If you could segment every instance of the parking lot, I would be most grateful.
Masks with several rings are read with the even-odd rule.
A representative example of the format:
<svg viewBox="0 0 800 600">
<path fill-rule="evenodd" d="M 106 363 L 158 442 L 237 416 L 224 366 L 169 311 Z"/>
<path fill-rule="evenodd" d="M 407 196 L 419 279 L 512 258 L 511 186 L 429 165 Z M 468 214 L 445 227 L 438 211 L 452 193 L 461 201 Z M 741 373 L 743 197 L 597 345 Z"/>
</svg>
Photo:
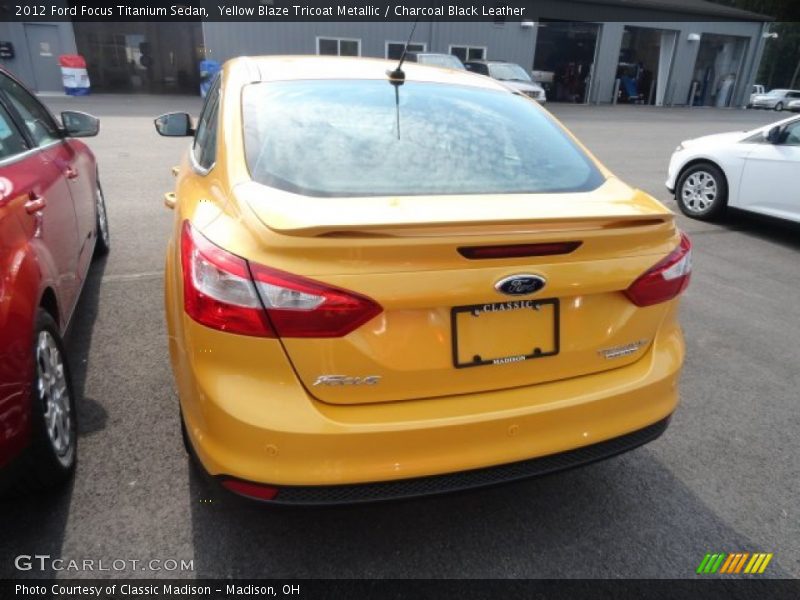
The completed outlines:
<svg viewBox="0 0 800 600">
<path fill-rule="evenodd" d="M 80 456 L 76 479 L 65 491 L 44 498 L 0 503 L 0 577 L 43 576 L 14 570 L 13 556 L 29 553 L 79 559 L 193 560 L 194 571 L 60 572 L 59 577 L 110 575 L 204 577 L 533 577 L 629 577 L 644 578 L 691 577 L 706 552 L 770 552 L 776 555 L 765 575 L 800 578 L 800 435 L 800 300 L 800 227 L 737 213 L 721 225 L 678 219 L 695 243 L 695 271 L 681 309 L 688 350 L 682 381 L 682 403 L 665 435 L 654 443 L 617 458 L 580 469 L 486 490 L 387 504 L 319 509 L 278 509 L 242 502 L 215 488 L 194 472 L 181 445 L 177 405 L 168 358 L 162 301 L 163 256 L 173 214 L 162 206 L 162 195 L 172 187 L 171 171 L 188 141 L 157 137 L 151 118 L 172 109 L 199 113 L 200 99 L 164 96 L 94 96 L 86 98 L 46 98 L 54 113 L 67 108 L 90 111 L 101 118 L 101 135 L 89 142 L 98 156 L 111 227 L 112 251 L 107 259 L 94 265 L 68 339 L 79 406 Z M 669 155 L 681 140 L 709 133 L 756 127 L 778 119 L 777 113 L 737 110 L 567 106 L 551 105 L 550 109 L 608 166 L 623 179 L 675 207 L 663 185 Z"/>
</svg>

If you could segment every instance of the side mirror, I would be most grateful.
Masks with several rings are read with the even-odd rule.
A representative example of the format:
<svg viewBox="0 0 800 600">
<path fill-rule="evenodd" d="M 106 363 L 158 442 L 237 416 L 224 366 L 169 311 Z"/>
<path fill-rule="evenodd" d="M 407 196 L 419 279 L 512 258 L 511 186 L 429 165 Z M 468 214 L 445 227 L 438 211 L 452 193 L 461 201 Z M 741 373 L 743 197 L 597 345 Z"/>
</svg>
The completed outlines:
<svg viewBox="0 0 800 600">
<path fill-rule="evenodd" d="M 161 136 L 170 137 L 184 137 L 193 136 L 195 131 L 192 125 L 192 121 L 191 116 L 187 113 L 168 113 L 157 117 L 154 121 L 155 127 L 157 131 Z"/>
<path fill-rule="evenodd" d="M 98 118 L 87 113 L 75 111 L 65 111 L 61 113 L 61 118 L 63 125 L 63 130 L 69 137 L 91 137 L 96 136 L 99 132 L 100 123 Z"/>
<path fill-rule="evenodd" d="M 778 144 L 782 135 L 782 127 L 778 126 L 775 126 L 764 133 L 764 137 L 767 142 L 773 144 Z"/>
</svg>

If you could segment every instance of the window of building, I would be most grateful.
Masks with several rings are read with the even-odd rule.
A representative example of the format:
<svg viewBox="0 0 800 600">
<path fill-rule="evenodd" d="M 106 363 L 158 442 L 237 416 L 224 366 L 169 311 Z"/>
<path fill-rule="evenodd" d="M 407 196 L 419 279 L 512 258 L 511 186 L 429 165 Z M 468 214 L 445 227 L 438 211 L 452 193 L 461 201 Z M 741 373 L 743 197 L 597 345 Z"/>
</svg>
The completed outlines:
<svg viewBox="0 0 800 600">
<path fill-rule="evenodd" d="M 361 39 L 317 37 L 317 55 L 345 56 L 361 56 Z"/>
<path fill-rule="evenodd" d="M 403 49 L 405 45 L 405 42 L 396 42 L 386 41 L 386 58 L 389 59 L 399 60 L 402 55 Z M 408 52 L 426 52 L 426 45 L 423 43 L 408 43 Z"/>
<path fill-rule="evenodd" d="M 471 60 L 486 60 L 487 49 L 486 47 L 482 47 L 462 45 L 449 45 L 449 53 L 454 55 L 459 58 L 463 63 Z"/>
</svg>

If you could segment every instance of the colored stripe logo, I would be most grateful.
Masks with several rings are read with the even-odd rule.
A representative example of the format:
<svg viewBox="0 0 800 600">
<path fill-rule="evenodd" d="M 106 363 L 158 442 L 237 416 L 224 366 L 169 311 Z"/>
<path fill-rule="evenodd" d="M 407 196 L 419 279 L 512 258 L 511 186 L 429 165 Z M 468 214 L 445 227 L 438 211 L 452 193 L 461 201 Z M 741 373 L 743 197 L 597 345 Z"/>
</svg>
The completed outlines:
<svg viewBox="0 0 800 600">
<path fill-rule="evenodd" d="M 707 553 L 697 568 L 696 574 L 763 574 L 767 566 L 773 557 L 773 553 L 754 553 L 741 552 L 737 553 Z"/>
</svg>

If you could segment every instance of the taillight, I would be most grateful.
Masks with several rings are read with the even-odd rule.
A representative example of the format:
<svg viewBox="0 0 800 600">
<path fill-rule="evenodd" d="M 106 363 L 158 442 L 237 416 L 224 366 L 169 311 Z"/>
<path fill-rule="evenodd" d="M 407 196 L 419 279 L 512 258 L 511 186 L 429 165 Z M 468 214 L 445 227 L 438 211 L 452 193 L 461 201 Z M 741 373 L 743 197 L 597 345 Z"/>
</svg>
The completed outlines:
<svg viewBox="0 0 800 600">
<path fill-rule="evenodd" d="M 182 257 L 184 280 L 184 304 L 187 314 L 203 325 L 228 332 L 261 337 L 288 337 L 327 338 L 344 336 L 379 314 L 383 309 L 371 299 L 356 293 L 249 262 L 216 246 L 185 221 L 182 234 Z"/>
<path fill-rule="evenodd" d="M 625 292 L 626 296 L 635 304 L 642 307 L 657 304 L 673 299 L 685 290 L 689 283 L 692 267 L 692 246 L 689 237 L 681 232 L 681 241 L 677 249 L 638 278 Z"/>
<path fill-rule="evenodd" d="M 250 276 L 247 262 L 215 245 L 194 229 L 187 220 L 183 225 L 181 242 L 184 289 L 184 307 L 187 314 L 197 322 L 214 329 L 244 335 L 264 337 L 276 337 L 264 311 Z"/>
<path fill-rule="evenodd" d="M 370 298 L 348 291 L 273 269 L 250 263 L 250 269 L 262 301 L 277 334 L 282 337 L 317 338 L 343 337 L 382 312 L 382 308 Z"/>
</svg>

